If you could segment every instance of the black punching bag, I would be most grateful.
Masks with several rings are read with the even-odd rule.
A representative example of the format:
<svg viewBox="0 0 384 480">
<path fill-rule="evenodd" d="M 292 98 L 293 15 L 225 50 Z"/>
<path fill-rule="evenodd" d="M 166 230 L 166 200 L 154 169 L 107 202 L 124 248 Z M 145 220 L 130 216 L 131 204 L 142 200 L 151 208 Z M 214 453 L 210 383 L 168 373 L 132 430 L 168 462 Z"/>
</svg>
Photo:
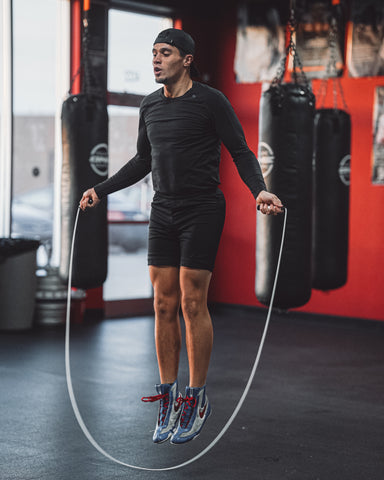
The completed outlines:
<svg viewBox="0 0 384 480">
<path fill-rule="evenodd" d="M 259 127 L 259 158 L 268 190 L 278 195 L 287 210 L 287 229 L 274 303 L 276 307 L 286 309 L 301 306 L 309 300 L 311 295 L 311 240 L 312 218 L 312 176 L 313 132 L 315 105 L 315 97 L 309 88 L 296 83 L 272 85 L 261 97 Z M 256 272 L 255 293 L 261 303 L 268 305 L 270 301 L 280 246 L 283 221 L 283 215 L 269 216 L 257 213 Z"/>
<path fill-rule="evenodd" d="M 60 275 L 64 281 L 68 281 L 69 259 L 74 224 L 80 200 L 84 191 L 107 178 L 108 172 L 108 113 L 105 99 L 97 95 L 85 94 L 71 95 L 64 102 L 62 108 L 62 135 L 63 149 L 62 182 L 61 247 Z M 80 288 L 94 288 L 102 285 L 107 276 L 108 239 L 107 220 L 107 202 L 104 198 L 96 207 L 80 213 L 74 247 L 74 253 L 72 279 L 72 286 Z"/>
<path fill-rule="evenodd" d="M 343 110 L 328 108 L 316 110 L 315 119 L 314 179 L 314 207 L 313 230 L 313 280 L 312 284 L 315 289 L 326 290 L 338 288 L 344 285 L 347 280 L 349 218 L 350 153 L 351 131 L 350 115 Z"/>
</svg>

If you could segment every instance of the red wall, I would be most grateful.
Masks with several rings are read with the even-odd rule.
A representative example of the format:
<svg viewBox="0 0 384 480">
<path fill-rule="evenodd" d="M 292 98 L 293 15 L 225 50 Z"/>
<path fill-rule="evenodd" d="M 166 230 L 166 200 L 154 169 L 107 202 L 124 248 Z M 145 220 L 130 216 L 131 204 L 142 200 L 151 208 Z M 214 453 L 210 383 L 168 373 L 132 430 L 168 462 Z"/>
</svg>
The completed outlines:
<svg viewBox="0 0 384 480">
<path fill-rule="evenodd" d="M 350 78 L 345 74 L 342 81 L 345 97 L 350 110 L 352 123 L 349 268 L 348 281 L 343 288 L 327 292 L 313 290 L 310 301 L 298 310 L 308 312 L 371 319 L 384 320 L 384 186 L 371 185 L 371 167 L 374 93 L 376 85 L 384 85 L 384 77 L 364 78 Z M 255 306 L 261 306 L 254 293 L 255 268 L 256 220 L 255 203 L 252 196 L 240 179 L 229 154 L 223 147 L 221 170 L 222 187 L 227 201 L 227 216 L 210 291 L 210 300 L 214 302 Z M 231 9 L 205 20 L 189 18 L 184 20 L 183 28 L 191 33 L 197 41 L 196 60 L 202 73 L 208 73 L 211 85 L 223 91 L 231 102 L 243 126 L 249 146 L 256 152 L 258 143 L 258 116 L 261 84 L 236 84 L 233 70 L 236 36 L 236 9 Z M 313 84 L 315 94 L 319 85 L 318 81 Z"/>
</svg>

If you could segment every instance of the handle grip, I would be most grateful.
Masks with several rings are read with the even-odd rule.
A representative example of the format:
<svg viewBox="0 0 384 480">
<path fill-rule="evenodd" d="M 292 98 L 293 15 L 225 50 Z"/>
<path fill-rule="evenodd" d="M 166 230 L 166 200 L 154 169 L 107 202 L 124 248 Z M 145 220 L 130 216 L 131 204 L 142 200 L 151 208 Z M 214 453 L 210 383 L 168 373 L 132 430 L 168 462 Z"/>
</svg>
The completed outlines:
<svg viewBox="0 0 384 480">
<path fill-rule="evenodd" d="M 260 211 L 260 205 L 257 205 L 257 210 Z M 285 208 L 283 205 L 282 207 L 278 207 L 281 208 L 284 212 Z"/>
</svg>

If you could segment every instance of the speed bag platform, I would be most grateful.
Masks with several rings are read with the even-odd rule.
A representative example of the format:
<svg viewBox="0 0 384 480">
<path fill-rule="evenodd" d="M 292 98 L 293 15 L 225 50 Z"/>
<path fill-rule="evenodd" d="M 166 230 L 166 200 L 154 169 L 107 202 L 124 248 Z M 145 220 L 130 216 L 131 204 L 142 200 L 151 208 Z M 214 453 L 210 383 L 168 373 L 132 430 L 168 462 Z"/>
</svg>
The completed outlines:
<svg viewBox="0 0 384 480">
<path fill-rule="evenodd" d="M 260 106 L 258 155 L 268 191 L 275 193 L 287 209 L 287 219 L 286 234 L 274 302 L 275 306 L 282 309 L 294 308 L 306 304 L 311 297 L 311 240 L 312 218 L 312 176 L 313 132 L 315 105 L 315 97 L 309 88 L 295 83 L 272 86 L 262 94 Z M 256 268 L 255 291 L 257 299 L 265 305 L 269 305 L 271 297 L 280 246 L 284 215 L 269 216 L 258 213 L 256 223 Z"/>
<path fill-rule="evenodd" d="M 314 182 L 313 252 L 313 288 L 321 290 L 329 290 L 341 287 L 347 282 L 349 223 L 350 160 L 351 142 L 351 124 L 350 115 L 342 109 L 317 109 L 315 116 Z"/>
<path fill-rule="evenodd" d="M 64 102 L 62 108 L 62 134 L 63 152 L 62 175 L 61 255 L 59 272 L 63 281 L 67 282 L 69 273 L 69 260 L 74 224 L 80 200 L 84 191 L 106 179 L 108 174 L 108 118 L 107 107 L 105 99 L 95 95 L 85 94 L 71 95 Z M 107 202 L 105 198 L 94 208 L 89 208 L 80 214 L 74 246 L 72 281 L 72 286 L 85 289 L 98 287 L 103 284 L 107 276 L 108 242 Z"/>
</svg>

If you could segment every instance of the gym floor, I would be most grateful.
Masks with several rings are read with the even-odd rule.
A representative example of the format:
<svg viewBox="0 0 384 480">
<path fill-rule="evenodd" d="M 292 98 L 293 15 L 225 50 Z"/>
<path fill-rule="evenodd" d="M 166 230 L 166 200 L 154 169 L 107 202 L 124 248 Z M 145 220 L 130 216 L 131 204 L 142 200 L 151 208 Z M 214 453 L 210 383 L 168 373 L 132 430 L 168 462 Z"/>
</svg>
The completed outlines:
<svg viewBox="0 0 384 480">
<path fill-rule="evenodd" d="M 0 399 L 0 476 L 2 480 L 181 479 L 185 476 L 195 479 L 292 480 L 382 480 L 384 476 L 384 322 L 326 317 L 290 312 L 274 312 L 261 359 L 252 387 L 242 409 L 219 443 L 201 459 L 181 469 L 162 472 L 140 471 L 121 466 L 104 457 L 90 445 L 77 424 L 71 408 L 66 386 L 64 362 L 64 331 L 63 327 L 38 329 L 27 332 L 0 333 L 0 362 L 1 376 Z M 151 316 L 89 323 L 71 327 L 71 364 L 74 389 L 80 411 L 89 430 L 103 449 L 123 462 L 146 467 L 162 468 L 181 463 L 195 456 L 214 440 L 232 413 L 244 389 L 257 352 L 267 310 L 216 306 L 211 309 L 215 332 L 215 339 L 207 390 L 214 411 L 200 436 L 185 446 L 154 445 L 151 440 L 159 404 L 144 404 L 139 398 L 154 394 L 154 385 L 158 380 L 153 335 L 154 321 Z M 187 361 L 183 345 L 179 382 L 183 390 L 187 379 Z"/>
</svg>

